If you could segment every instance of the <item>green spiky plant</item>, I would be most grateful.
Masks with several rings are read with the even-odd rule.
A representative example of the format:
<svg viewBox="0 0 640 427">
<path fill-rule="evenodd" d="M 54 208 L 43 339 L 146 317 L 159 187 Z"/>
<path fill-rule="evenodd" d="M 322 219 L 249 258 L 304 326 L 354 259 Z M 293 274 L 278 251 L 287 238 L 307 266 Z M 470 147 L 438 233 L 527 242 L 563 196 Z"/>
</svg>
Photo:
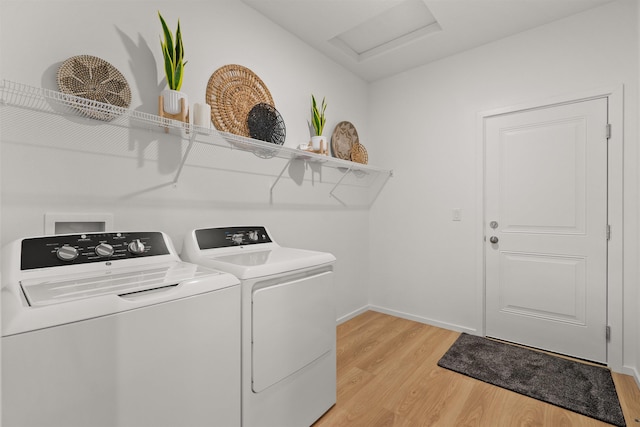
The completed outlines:
<svg viewBox="0 0 640 427">
<path fill-rule="evenodd" d="M 164 40 L 160 39 L 164 60 L 167 83 L 170 89 L 179 91 L 182 85 L 184 67 L 187 63 L 184 59 L 184 49 L 182 40 L 182 36 L 180 28 L 180 21 L 178 20 L 177 28 L 175 36 L 175 40 L 165 21 L 158 10 L 158 15 L 161 22 L 164 36 Z"/>
<path fill-rule="evenodd" d="M 322 136 L 322 134 L 326 120 L 325 115 L 325 111 L 327 106 L 324 97 L 320 108 L 318 108 L 318 105 L 314 96 L 312 94 L 312 123 L 316 136 Z"/>
</svg>

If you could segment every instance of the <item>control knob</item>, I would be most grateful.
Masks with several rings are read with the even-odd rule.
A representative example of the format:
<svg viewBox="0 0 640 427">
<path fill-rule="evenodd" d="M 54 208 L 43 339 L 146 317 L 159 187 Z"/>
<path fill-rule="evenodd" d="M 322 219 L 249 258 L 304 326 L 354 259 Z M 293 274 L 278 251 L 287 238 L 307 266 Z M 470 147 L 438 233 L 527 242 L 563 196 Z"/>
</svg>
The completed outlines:
<svg viewBox="0 0 640 427">
<path fill-rule="evenodd" d="M 107 243 L 101 243 L 95 247 L 95 254 L 101 257 L 109 257 L 113 255 L 114 251 L 114 250 L 113 246 Z"/>
<path fill-rule="evenodd" d="M 79 254 L 78 250 L 74 247 L 67 245 L 65 245 L 57 249 L 56 254 L 58 258 L 59 259 L 63 261 L 71 261 L 75 260 L 78 256 Z"/>
<path fill-rule="evenodd" d="M 128 244 L 128 251 L 133 254 L 138 255 L 143 253 L 145 249 L 145 245 L 139 239 L 135 239 Z"/>
</svg>

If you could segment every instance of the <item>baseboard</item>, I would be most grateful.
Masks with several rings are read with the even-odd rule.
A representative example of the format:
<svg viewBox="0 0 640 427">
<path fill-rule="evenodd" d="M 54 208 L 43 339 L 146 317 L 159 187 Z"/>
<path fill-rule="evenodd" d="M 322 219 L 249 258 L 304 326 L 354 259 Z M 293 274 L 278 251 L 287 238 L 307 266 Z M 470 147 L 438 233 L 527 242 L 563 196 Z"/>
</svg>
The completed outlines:
<svg viewBox="0 0 640 427">
<path fill-rule="evenodd" d="M 368 305 L 369 310 L 375 311 L 394 316 L 441 328 L 459 332 L 463 332 L 474 335 L 478 335 L 479 332 L 475 329 L 469 328 L 454 324 L 445 322 L 437 321 L 433 319 L 423 317 L 410 314 L 373 305 Z"/>
<path fill-rule="evenodd" d="M 626 374 L 631 376 L 634 378 L 637 385 L 640 390 L 640 373 L 637 368 L 633 367 L 624 366 L 622 370 L 623 372 L 621 373 Z"/>
<path fill-rule="evenodd" d="M 364 306 L 345 315 L 337 319 L 337 324 L 340 324 L 345 322 L 369 310 L 371 306 L 367 305 Z"/>
</svg>

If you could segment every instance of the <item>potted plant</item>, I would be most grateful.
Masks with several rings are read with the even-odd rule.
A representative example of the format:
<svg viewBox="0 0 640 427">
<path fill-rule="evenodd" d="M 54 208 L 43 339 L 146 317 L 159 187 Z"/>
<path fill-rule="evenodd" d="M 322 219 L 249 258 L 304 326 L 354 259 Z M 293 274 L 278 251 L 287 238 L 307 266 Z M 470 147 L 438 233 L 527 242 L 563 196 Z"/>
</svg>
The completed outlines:
<svg viewBox="0 0 640 427">
<path fill-rule="evenodd" d="M 326 142 L 326 138 L 323 134 L 323 130 L 326 122 L 325 111 L 327 106 L 324 97 L 321 104 L 319 107 L 313 94 L 312 96 L 312 124 L 315 134 L 311 137 L 312 149 L 315 151 L 325 151 L 327 146 Z"/>
<path fill-rule="evenodd" d="M 158 10 L 158 15 L 162 26 L 164 38 L 160 40 L 164 61 L 164 67 L 167 83 L 170 89 L 162 91 L 164 112 L 173 115 L 183 114 L 186 117 L 187 111 L 182 111 L 182 103 L 181 99 L 184 99 L 184 106 L 188 109 L 187 95 L 180 91 L 182 84 L 184 67 L 187 63 L 184 59 L 184 50 L 180 26 L 180 22 L 178 19 L 177 29 L 174 38 L 165 21 Z"/>
</svg>

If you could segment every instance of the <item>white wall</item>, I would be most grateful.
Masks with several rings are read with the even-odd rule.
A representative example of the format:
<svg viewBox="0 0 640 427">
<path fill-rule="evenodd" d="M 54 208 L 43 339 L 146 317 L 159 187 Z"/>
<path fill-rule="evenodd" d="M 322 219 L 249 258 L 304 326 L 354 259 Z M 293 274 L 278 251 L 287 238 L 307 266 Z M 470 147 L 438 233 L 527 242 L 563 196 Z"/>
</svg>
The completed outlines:
<svg viewBox="0 0 640 427">
<path fill-rule="evenodd" d="M 481 283 L 477 268 L 480 249 L 478 223 L 481 212 L 481 184 L 476 181 L 480 139 L 478 134 L 477 115 L 484 111 L 578 93 L 598 88 L 624 85 L 625 213 L 624 329 L 626 345 L 624 362 L 627 367 L 638 366 L 637 281 L 637 225 L 638 107 L 638 43 L 636 1 L 622 0 L 410 71 L 375 83 L 371 87 L 370 132 L 377 139 L 372 154 L 394 169 L 394 176 L 372 209 L 371 303 L 386 310 L 461 330 L 482 331 L 482 318 L 478 300 Z M 462 208 L 462 222 L 452 222 L 452 208 Z"/>
<path fill-rule="evenodd" d="M 1 244 L 23 236 L 42 234 L 45 212 L 113 212 L 117 229 L 158 229 L 168 232 L 180 250 L 184 233 L 190 228 L 222 224 L 265 224 L 282 245 L 328 251 L 336 254 L 337 315 L 342 316 L 367 305 L 368 261 L 368 211 L 361 207 L 343 207 L 327 194 L 318 181 L 332 179 L 326 172 L 296 167 L 307 181 L 300 187 L 290 177 L 293 173 L 289 167 L 270 201 L 269 187 L 285 164 L 277 159 L 261 160 L 248 153 L 199 146 L 191 156 L 177 186 L 170 185 L 186 144 L 161 135 L 124 130 L 109 131 L 102 125 L 63 127 L 72 120 L 25 114 L 6 107 L 2 133 L 2 224 Z M 159 41 L 161 28 L 157 13 L 159 9 L 172 29 L 180 17 L 187 62 L 182 90 L 188 94 L 191 104 L 204 101 L 208 79 L 219 66 L 235 63 L 248 67 L 264 81 L 287 125 L 287 146 L 294 147 L 309 140 L 307 120 L 311 93 L 327 99 L 328 135 L 339 121 L 348 120 L 355 124 L 363 138 L 367 138 L 367 84 L 307 46 L 237 0 L 177 1 L 54 1 L 2 0 L 0 23 L 1 78 L 39 87 L 57 89 L 55 75 L 60 64 L 73 55 L 90 54 L 108 61 L 123 73 L 133 92 L 132 108 L 157 115 L 157 98 L 164 79 Z"/>
<path fill-rule="evenodd" d="M 396 171 L 370 211 L 357 207 L 342 207 L 317 188 L 324 177 L 310 169 L 304 170 L 306 184 L 277 187 L 270 204 L 268 188 L 283 166 L 275 160 L 255 161 L 252 156 L 200 147 L 190 161 L 177 186 L 169 185 L 182 153 L 173 140 L 136 132 L 102 134 L 98 139 L 87 133 L 68 135 L 46 125 L 21 133 L 42 117 L 9 116 L 12 129 L 2 129 L 0 212 L 3 244 L 20 236 L 42 233 L 44 212 L 114 212 L 117 229 L 155 228 L 167 231 L 180 248 L 184 232 L 190 228 L 215 224 L 259 223 L 268 226 L 281 244 L 330 251 L 336 255 L 338 315 L 343 317 L 367 304 L 432 323 L 464 330 L 479 329 L 477 260 L 478 185 L 475 181 L 478 149 L 476 115 L 482 111 L 619 84 L 625 86 L 625 365 L 640 367 L 640 293 L 637 288 L 638 198 L 638 42 L 636 1 L 624 0 L 368 85 L 235 0 L 181 1 L 59 1 L 0 0 L 0 77 L 55 90 L 55 72 L 62 61 L 76 54 L 91 54 L 109 61 L 124 74 L 133 90 L 132 108 L 155 114 L 162 76 L 157 9 L 173 27 L 180 16 L 188 61 L 183 89 L 193 102 L 203 102 L 208 78 L 217 67 L 234 62 L 251 68 L 267 85 L 287 125 L 287 146 L 306 141 L 310 93 L 328 97 L 328 130 L 343 119 L 354 123 L 369 152 L 370 163 Z M 451 208 L 462 208 L 462 222 L 451 222 Z"/>
</svg>

